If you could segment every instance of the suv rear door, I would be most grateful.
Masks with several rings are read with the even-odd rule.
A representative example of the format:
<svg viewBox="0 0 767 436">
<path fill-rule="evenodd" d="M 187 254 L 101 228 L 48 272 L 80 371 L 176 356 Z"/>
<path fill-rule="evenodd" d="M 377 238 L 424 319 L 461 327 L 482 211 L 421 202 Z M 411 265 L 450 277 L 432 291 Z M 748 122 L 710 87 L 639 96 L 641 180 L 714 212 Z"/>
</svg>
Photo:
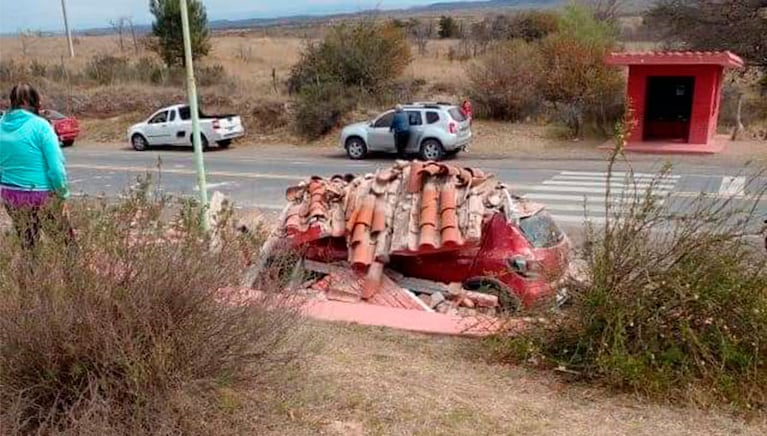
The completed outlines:
<svg viewBox="0 0 767 436">
<path fill-rule="evenodd" d="M 471 125 L 470 120 L 466 118 L 460 108 L 455 106 L 453 106 L 448 109 L 449 116 L 458 124 L 457 133 L 458 138 L 461 139 L 465 138 L 471 135 Z"/>
<path fill-rule="evenodd" d="M 368 151 L 388 152 L 392 152 L 396 151 L 393 134 L 390 130 L 394 115 L 394 111 L 389 111 L 376 118 L 368 129 Z"/>
</svg>

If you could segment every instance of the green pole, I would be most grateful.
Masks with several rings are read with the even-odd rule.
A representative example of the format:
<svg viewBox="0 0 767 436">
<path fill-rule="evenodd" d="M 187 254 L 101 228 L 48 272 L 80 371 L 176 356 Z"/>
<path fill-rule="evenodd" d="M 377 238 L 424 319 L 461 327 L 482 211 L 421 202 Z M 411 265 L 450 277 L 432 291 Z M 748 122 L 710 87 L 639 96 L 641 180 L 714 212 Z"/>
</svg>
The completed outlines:
<svg viewBox="0 0 767 436">
<path fill-rule="evenodd" d="M 188 98 L 191 113 L 192 123 L 192 139 L 194 151 L 194 160 L 197 176 L 197 183 L 199 191 L 200 202 L 202 207 L 202 215 L 201 219 L 203 230 L 207 232 L 210 228 L 210 224 L 208 214 L 209 203 L 208 202 L 207 189 L 200 132 L 198 102 L 194 74 L 191 43 L 188 12 L 187 0 L 180 0 L 180 6 L 182 25 L 184 49 Z"/>
</svg>

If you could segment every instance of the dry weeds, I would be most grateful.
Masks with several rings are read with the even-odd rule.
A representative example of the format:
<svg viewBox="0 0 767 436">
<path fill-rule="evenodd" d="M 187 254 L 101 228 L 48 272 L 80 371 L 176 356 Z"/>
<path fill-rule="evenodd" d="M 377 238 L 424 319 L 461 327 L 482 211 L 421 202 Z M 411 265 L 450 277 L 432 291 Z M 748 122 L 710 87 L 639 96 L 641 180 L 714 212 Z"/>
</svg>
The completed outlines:
<svg viewBox="0 0 767 436">
<path fill-rule="evenodd" d="M 767 423 L 763 415 L 748 422 L 722 411 L 706 411 L 645 403 L 626 395 L 615 395 L 598 388 L 568 385 L 554 377 L 512 366 L 495 365 L 480 361 L 478 343 L 465 339 L 426 336 L 388 330 L 347 325 L 315 323 L 312 329 L 324 346 L 322 351 L 305 362 L 305 372 L 284 375 L 289 378 L 300 378 L 301 385 L 296 391 L 270 390 L 268 401 L 243 404 L 257 418 L 252 424 L 259 434 L 327 434 L 350 435 L 373 434 L 512 434 L 552 435 L 633 434 L 639 435 L 762 434 L 767 430 Z"/>
</svg>

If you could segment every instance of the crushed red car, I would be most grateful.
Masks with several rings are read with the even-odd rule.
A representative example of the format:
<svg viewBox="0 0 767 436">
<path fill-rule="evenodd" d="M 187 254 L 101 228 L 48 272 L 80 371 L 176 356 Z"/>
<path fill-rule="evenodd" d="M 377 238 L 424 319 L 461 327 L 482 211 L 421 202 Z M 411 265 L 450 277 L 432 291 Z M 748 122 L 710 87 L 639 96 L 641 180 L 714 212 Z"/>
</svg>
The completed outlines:
<svg viewBox="0 0 767 436">
<path fill-rule="evenodd" d="M 545 297 L 555 295 L 569 265 L 570 242 L 543 206 L 512 194 L 509 188 L 481 170 L 457 167 L 437 162 L 399 161 L 390 168 L 362 176 L 335 176 L 329 179 L 313 177 L 297 186 L 289 188 L 287 194 L 288 204 L 278 222 L 278 227 L 267 246 L 300 251 L 305 258 L 326 263 L 345 261 L 361 276 L 365 276 L 365 289 L 361 293 L 363 299 L 370 299 L 386 280 L 384 269 L 410 277 L 445 283 L 460 283 L 465 290 L 496 295 L 503 309 L 510 310 L 531 306 Z"/>
<path fill-rule="evenodd" d="M 76 118 L 66 116 L 54 110 L 48 109 L 41 111 L 41 115 L 51 123 L 59 139 L 60 144 L 64 147 L 69 147 L 73 145 L 80 132 L 79 122 Z"/>
</svg>

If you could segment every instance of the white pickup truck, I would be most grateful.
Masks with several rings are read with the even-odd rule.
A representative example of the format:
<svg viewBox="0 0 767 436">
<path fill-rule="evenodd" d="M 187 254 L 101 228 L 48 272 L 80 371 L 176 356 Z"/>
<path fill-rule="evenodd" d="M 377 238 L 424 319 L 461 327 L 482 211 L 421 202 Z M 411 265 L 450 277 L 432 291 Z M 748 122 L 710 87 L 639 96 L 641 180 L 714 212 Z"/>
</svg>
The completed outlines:
<svg viewBox="0 0 767 436">
<path fill-rule="evenodd" d="M 127 132 L 128 139 L 135 150 L 143 151 L 152 146 L 161 145 L 173 145 L 188 146 L 192 145 L 192 132 L 191 111 L 189 105 L 175 105 L 158 110 L 146 120 L 130 127 Z M 215 143 L 221 148 L 227 148 L 233 139 L 244 136 L 244 129 L 239 115 L 206 115 L 200 112 L 200 124 L 201 140 L 203 148 L 208 148 L 210 143 Z"/>
</svg>

